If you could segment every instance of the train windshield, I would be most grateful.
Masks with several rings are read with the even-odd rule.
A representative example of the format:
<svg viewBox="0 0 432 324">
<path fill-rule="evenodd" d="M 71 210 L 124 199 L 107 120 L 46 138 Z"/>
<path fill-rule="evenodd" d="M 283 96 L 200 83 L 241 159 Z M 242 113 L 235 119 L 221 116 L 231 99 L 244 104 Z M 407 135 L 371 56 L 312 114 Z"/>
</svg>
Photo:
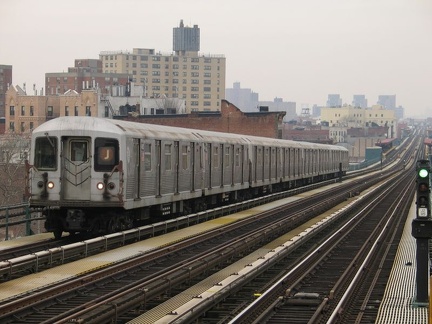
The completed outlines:
<svg viewBox="0 0 432 324">
<path fill-rule="evenodd" d="M 34 161 L 34 165 L 37 169 L 42 170 L 57 170 L 57 137 L 51 137 L 45 136 L 47 137 L 40 137 L 36 139 L 35 144 L 35 148 L 34 155 L 35 153 Z"/>
<path fill-rule="evenodd" d="M 115 166 L 119 164 L 119 145 L 118 140 L 114 139 L 104 138 L 95 138 L 95 151 L 94 153 L 95 157 L 94 161 L 95 161 L 94 169 L 98 172 L 107 172 L 112 171 Z"/>
</svg>

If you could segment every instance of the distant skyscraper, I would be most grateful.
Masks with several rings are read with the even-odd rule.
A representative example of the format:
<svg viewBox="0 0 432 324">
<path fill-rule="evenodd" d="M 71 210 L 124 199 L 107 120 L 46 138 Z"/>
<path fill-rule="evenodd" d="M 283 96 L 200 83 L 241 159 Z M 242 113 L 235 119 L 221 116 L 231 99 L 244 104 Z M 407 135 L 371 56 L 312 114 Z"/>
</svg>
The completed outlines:
<svg viewBox="0 0 432 324">
<path fill-rule="evenodd" d="M 367 108 L 367 98 L 366 100 L 365 95 L 354 95 L 353 97 L 353 101 L 352 103 L 353 107 L 356 107 Z"/>
<path fill-rule="evenodd" d="M 252 92 L 250 88 L 240 88 L 240 82 L 233 82 L 233 88 L 227 88 L 225 91 L 226 99 L 237 107 L 244 112 L 258 112 L 258 94 L 253 92 Z"/>
<path fill-rule="evenodd" d="M 341 99 L 339 94 L 329 94 L 328 97 L 327 103 L 327 107 L 341 107 L 342 105 L 342 99 Z"/>
<path fill-rule="evenodd" d="M 379 95 L 377 104 L 381 105 L 386 109 L 395 110 L 396 106 L 396 95 Z"/>
<path fill-rule="evenodd" d="M 180 27 L 173 28 L 173 48 L 174 52 L 178 55 L 184 54 L 186 52 L 198 52 L 200 49 L 200 30 L 197 25 L 194 25 L 193 28 L 189 27 L 184 27 L 183 20 L 180 20 Z"/>
</svg>

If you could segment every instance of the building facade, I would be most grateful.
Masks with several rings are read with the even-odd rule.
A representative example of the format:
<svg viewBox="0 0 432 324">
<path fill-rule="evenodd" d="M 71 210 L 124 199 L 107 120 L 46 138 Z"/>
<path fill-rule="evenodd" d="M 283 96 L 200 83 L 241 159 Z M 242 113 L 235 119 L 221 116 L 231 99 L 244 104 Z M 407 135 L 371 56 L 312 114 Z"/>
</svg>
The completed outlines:
<svg viewBox="0 0 432 324">
<path fill-rule="evenodd" d="M 221 104 L 221 100 L 225 98 L 225 80 L 226 60 L 223 55 L 204 55 L 199 53 L 199 30 L 196 25 L 192 28 L 184 26 L 181 21 L 180 27 L 174 29 L 174 53 L 157 53 L 154 49 L 134 48 L 132 52 L 126 51 L 102 51 L 99 56 L 102 62 L 104 73 L 126 73 L 134 83 L 145 87 L 145 96 L 152 98 L 160 98 L 164 97 L 185 99 L 186 112 L 199 111 L 219 111 Z"/>
<path fill-rule="evenodd" d="M 330 108 L 326 107 L 321 109 L 321 122 L 328 122 L 331 137 L 337 142 L 345 142 L 348 134 L 348 129 L 353 128 L 380 127 L 387 127 L 388 131 L 386 135 L 388 139 L 396 136 L 397 120 L 394 111 L 386 109 L 380 105 L 375 105 L 370 108 L 363 109 L 351 106 L 345 106 L 338 108 Z"/>
<path fill-rule="evenodd" d="M 60 95 L 65 93 L 70 90 L 78 92 L 85 90 L 91 90 L 100 89 L 100 92 L 106 94 L 112 94 L 114 87 L 122 86 L 126 88 L 130 85 L 128 74 L 122 73 L 104 73 L 102 67 L 102 61 L 98 59 L 76 59 L 74 67 L 69 67 L 68 72 L 50 73 L 45 73 L 45 86 L 47 95 Z"/>
<path fill-rule="evenodd" d="M 12 85 L 12 66 L 10 65 L 0 65 L 0 118 L 5 117 L 5 98 L 6 90 L 7 92 L 9 86 Z"/>
<path fill-rule="evenodd" d="M 6 104 L 5 133 L 26 134 L 31 132 L 32 130 L 48 120 L 61 116 L 94 116 L 103 117 L 106 112 L 105 105 L 100 102 L 98 94 L 96 90 L 84 90 L 80 93 L 70 90 L 61 95 L 27 95 L 25 91 L 19 87 L 10 86 L 6 94 Z"/>
<path fill-rule="evenodd" d="M 143 85 L 145 89 L 145 96 L 152 98 L 159 98 L 164 97 L 185 99 L 187 112 L 198 111 L 216 111 L 220 109 L 221 99 L 225 98 L 225 58 L 220 55 L 206 56 L 200 55 L 196 52 L 187 52 L 182 56 L 171 54 L 156 53 L 154 49 L 135 48 L 132 53 L 126 52 L 101 52 L 100 56 L 106 73 L 127 73 L 136 85 Z"/>
</svg>

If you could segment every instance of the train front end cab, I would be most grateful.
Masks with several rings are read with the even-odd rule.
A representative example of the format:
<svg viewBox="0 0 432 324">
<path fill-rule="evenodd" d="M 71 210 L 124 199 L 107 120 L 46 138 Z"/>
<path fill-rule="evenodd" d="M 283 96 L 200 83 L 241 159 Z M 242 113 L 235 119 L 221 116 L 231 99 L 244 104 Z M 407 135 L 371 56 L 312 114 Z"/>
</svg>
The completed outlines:
<svg viewBox="0 0 432 324">
<path fill-rule="evenodd" d="M 43 207 L 46 218 L 45 229 L 50 232 L 54 232 L 55 237 L 61 237 L 63 231 L 72 233 L 79 232 L 94 231 L 99 232 L 104 230 L 103 213 L 109 209 L 122 206 L 122 168 L 119 158 L 119 147 L 118 140 L 107 138 L 96 138 L 93 143 L 91 137 L 61 137 L 60 141 L 56 136 L 41 136 L 35 138 L 33 164 L 28 167 L 29 173 L 30 205 L 37 207 Z"/>
</svg>

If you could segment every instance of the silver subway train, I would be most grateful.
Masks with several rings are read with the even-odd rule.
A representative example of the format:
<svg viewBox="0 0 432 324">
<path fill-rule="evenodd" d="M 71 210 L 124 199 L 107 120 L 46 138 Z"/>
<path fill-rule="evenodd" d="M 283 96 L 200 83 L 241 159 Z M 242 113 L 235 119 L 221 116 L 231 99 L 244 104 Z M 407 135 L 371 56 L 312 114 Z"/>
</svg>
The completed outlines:
<svg viewBox="0 0 432 324">
<path fill-rule="evenodd" d="M 49 121 L 36 128 L 32 134 L 30 159 L 27 164 L 28 181 L 26 191 L 31 207 L 42 207 L 46 217 L 45 228 L 60 239 L 63 232 L 75 233 L 79 232 L 108 233 L 130 228 L 141 219 L 148 222 L 164 217 L 200 211 L 209 207 L 237 201 L 314 182 L 336 177 L 348 170 L 348 151 L 343 147 L 250 136 L 171 127 L 92 117 L 60 117 Z"/>
</svg>

